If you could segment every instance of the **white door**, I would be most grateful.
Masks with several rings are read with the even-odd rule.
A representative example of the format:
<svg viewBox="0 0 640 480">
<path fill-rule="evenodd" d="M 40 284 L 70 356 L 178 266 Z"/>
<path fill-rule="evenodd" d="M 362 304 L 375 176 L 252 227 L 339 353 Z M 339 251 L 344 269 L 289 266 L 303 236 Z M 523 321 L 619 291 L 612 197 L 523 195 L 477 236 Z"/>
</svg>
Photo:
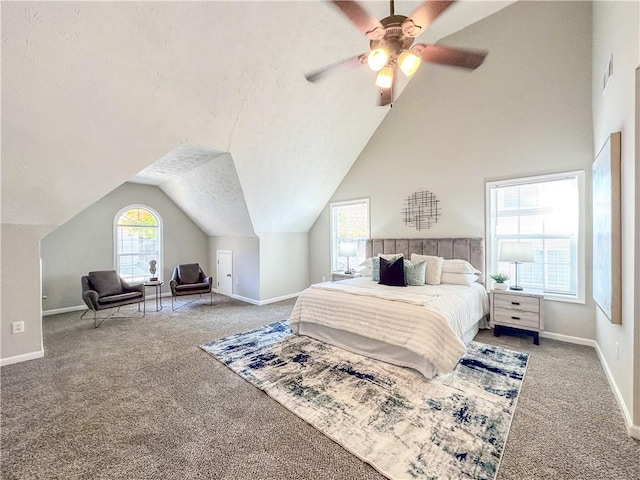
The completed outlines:
<svg viewBox="0 0 640 480">
<path fill-rule="evenodd" d="M 227 251 L 217 250 L 217 293 L 229 296 L 231 296 L 233 292 L 232 256 L 232 251 Z"/>
</svg>

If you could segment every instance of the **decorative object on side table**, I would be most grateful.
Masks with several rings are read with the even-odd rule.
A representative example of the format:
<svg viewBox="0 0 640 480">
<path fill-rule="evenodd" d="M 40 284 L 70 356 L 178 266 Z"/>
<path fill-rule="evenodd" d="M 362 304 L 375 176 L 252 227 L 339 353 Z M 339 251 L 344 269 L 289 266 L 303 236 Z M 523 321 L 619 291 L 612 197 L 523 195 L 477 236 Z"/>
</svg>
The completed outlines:
<svg viewBox="0 0 640 480">
<path fill-rule="evenodd" d="M 490 320 L 491 324 L 494 330 L 494 336 L 499 336 L 501 327 L 507 327 L 527 331 L 533 334 L 534 340 L 534 344 L 539 345 L 539 332 L 543 331 L 544 327 L 543 309 L 544 295 L 542 292 L 529 290 L 519 291 L 504 290 L 500 291 L 494 290 L 491 293 L 490 305 L 491 303 Z"/>
<path fill-rule="evenodd" d="M 497 290 L 506 290 L 507 286 L 505 282 L 509 279 L 509 276 L 505 274 L 499 273 L 495 274 L 490 275 L 490 278 L 495 281 L 494 288 Z"/>
<path fill-rule="evenodd" d="M 355 272 L 350 269 L 349 258 L 357 255 L 357 249 L 355 243 L 347 242 L 343 242 L 339 244 L 338 251 L 338 256 L 342 256 L 347 258 L 347 268 L 344 273 L 347 274 L 352 274 Z"/>
<path fill-rule="evenodd" d="M 155 275 L 156 271 L 156 267 L 157 263 L 156 260 L 151 260 L 149 263 L 150 266 L 149 271 L 151 274 L 152 275 L 149 280 L 150 282 L 154 282 L 158 280 L 158 279 Z"/>
<path fill-rule="evenodd" d="M 500 249 L 499 262 L 506 262 L 515 263 L 515 285 L 508 288 L 511 290 L 515 290 L 519 291 L 523 290 L 523 287 L 518 285 L 518 263 L 530 263 L 534 261 L 533 246 L 532 242 L 502 242 L 500 245 Z"/>
</svg>

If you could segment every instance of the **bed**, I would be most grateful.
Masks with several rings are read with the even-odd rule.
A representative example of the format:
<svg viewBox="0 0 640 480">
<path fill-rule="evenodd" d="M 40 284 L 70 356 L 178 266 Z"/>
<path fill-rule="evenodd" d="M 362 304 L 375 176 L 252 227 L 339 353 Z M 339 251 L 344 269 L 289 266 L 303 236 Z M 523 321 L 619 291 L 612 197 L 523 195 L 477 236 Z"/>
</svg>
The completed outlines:
<svg viewBox="0 0 640 480">
<path fill-rule="evenodd" d="M 438 239 L 373 239 L 367 241 L 367 257 L 376 257 L 380 254 L 402 253 L 405 259 L 410 259 L 412 254 L 437 256 L 447 259 L 460 259 L 468 262 L 480 271 L 478 281 L 469 285 L 450 284 L 397 287 L 379 285 L 368 276 L 341 281 L 315 284 L 301 293 L 296 302 L 290 320 L 291 327 L 297 334 L 309 336 L 338 347 L 390 363 L 415 369 L 427 378 L 451 371 L 465 352 L 465 347 L 475 336 L 480 328 L 485 327 L 489 308 L 488 296 L 484 284 L 484 241 L 480 238 L 442 238 Z"/>
</svg>

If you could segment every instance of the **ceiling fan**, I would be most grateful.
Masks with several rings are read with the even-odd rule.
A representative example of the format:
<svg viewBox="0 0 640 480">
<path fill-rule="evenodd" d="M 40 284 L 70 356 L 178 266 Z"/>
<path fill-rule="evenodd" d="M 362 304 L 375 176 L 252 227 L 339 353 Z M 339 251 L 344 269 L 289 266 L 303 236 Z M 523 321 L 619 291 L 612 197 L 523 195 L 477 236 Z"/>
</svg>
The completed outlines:
<svg viewBox="0 0 640 480">
<path fill-rule="evenodd" d="M 425 31 L 431 23 L 454 3 L 453 1 L 426 0 L 408 17 L 394 14 L 394 0 L 390 0 L 390 15 L 380 20 L 372 16 L 355 1 L 333 0 L 330 2 L 339 9 L 370 41 L 370 51 L 330 65 L 305 75 L 306 79 L 311 82 L 316 82 L 335 72 L 352 68 L 367 63 L 372 70 L 378 72 L 375 83 L 380 89 L 379 106 L 390 105 L 393 100 L 393 89 L 398 68 L 408 77 L 413 75 L 422 62 L 432 63 L 460 67 L 473 70 L 482 64 L 488 52 L 463 50 L 440 45 L 420 43 L 414 44 L 414 39 Z"/>
</svg>

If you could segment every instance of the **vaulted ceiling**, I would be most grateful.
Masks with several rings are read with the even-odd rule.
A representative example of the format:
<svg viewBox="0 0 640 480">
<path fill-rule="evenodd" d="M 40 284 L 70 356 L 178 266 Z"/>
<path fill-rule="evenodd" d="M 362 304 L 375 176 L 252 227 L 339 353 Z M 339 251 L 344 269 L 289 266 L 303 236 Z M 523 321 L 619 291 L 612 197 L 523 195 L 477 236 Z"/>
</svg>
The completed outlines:
<svg viewBox="0 0 640 480">
<path fill-rule="evenodd" d="M 304 73 L 368 50 L 368 41 L 334 8 L 326 2 L 53 2 L 45 3 L 2 3 L 2 223 L 60 225 L 127 180 L 157 184 L 210 235 L 252 235 L 256 232 L 306 232 L 389 110 L 375 105 L 374 73 L 364 67 L 312 84 L 305 80 Z M 455 4 L 420 39 L 433 42 L 513 2 L 469 2 Z M 388 14 L 388 2 L 362 3 L 378 19 Z M 396 13 L 410 14 L 420 2 L 395 2 Z"/>
</svg>

